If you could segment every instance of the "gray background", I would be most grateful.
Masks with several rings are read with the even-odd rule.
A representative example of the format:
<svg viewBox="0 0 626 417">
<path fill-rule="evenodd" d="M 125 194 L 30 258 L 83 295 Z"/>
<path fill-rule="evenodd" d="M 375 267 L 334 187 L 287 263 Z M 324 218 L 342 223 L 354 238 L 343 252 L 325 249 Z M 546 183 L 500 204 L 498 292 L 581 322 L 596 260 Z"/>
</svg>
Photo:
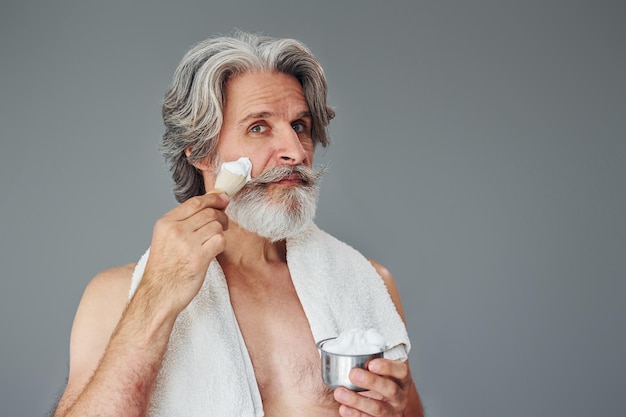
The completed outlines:
<svg viewBox="0 0 626 417">
<path fill-rule="evenodd" d="M 160 101 L 179 60 L 194 42 L 236 28 L 301 39 L 315 52 L 328 72 L 330 100 L 338 115 L 332 126 L 333 144 L 316 159 L 330 163 L 318 212 L 318 224 L 391 269 L 400 288 L 414 346 L 410 360 L 428 416 L 624 416 L 626 329 L 626 105 L 625 8 L 622 1 L 452 1 L 282 1 L 256 2 L 65 0 L 61 1 L 4 1 L 0 14 L 0 298 L 0 412 L 1 416 L 43 416 L 62 388 L 67 371 L 69 329 L 83 289 L 93 275 L 106 268 L 135 261 L 149 244 L 153 221 L 174 206 L 169 177 L 157 149 L 161 134 Z"/>
</svg>

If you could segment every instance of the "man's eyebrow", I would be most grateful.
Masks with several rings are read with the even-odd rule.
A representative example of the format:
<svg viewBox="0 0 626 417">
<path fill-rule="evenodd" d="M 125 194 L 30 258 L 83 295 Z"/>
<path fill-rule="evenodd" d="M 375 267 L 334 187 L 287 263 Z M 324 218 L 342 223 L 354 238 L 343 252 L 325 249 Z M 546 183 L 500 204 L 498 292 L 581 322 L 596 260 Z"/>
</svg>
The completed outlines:
<svg viewBox="0 0 626 417">
<path fill-rule="evenodd" d="M 302 112 L 297 115 L 297 118 L 305 118 L 312 119 L 312 114 L 311 112 L 307 110 Z"/>
<path fill-rule="evenodd" d="M 273 117 L 275 114 L 271 112 L 267 112 L 263 111 L 264 112 L 259 112 L 251 113 L 245 116 L 240 120 L 238 121 L 237 125 L 239 126 L 245 124 L 251 120 L 268 118 Z"/>
<path fill-rule="evenodd" d="M 243 117 L 237 124 L 237 127 L 248 123 L 249 121 L 259 119 L 271 118 L 276 116 L 276 114 L 272 112 L 263 111 L 261 112 L 257 112 L 251 113 Z M 301 119 L 305 118 L 312 119 L 312 113 L 307 110 L 298 113 L 295 119 Z"/>
</svg>

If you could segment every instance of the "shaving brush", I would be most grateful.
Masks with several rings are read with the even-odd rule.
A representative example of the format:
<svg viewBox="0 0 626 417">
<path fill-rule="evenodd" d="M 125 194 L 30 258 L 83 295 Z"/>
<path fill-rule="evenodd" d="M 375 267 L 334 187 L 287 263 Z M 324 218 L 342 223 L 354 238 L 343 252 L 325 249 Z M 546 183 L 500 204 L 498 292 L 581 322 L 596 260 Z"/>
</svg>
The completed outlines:
<svg viewBox="0 0 626 417">
<path fill-rule="evenodd" d="M 250 159 L 246 157 L 241 157 L 236 161 L 226 162 L 221 165 L 216 178 L 214 187 L 215 188 L 208 193 L 224 193 L 231 197 L 235 195 L 245 184 L 251 177 L 250 175 L 252 167 Z"/>
</svg>

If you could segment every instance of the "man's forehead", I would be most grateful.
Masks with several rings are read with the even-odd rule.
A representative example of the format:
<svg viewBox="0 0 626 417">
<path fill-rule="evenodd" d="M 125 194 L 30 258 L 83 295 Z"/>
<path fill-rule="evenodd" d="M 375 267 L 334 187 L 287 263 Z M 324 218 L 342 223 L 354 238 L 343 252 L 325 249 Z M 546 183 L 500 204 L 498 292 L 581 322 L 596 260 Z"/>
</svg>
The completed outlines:
<svg viewBox="0 0 626 417">
<path fill-rule="evenodd" d="M 292 76 L 275 72 L 270 73 L 248 73 L 234 77 L 227 82 L 226 90 L 225 111 L 240 123 L 246 119 L 255 117 L 260 118 L 285 116 L 294 117 L 310 117 L 310 112 L 300 83 Z"/>
</svg>

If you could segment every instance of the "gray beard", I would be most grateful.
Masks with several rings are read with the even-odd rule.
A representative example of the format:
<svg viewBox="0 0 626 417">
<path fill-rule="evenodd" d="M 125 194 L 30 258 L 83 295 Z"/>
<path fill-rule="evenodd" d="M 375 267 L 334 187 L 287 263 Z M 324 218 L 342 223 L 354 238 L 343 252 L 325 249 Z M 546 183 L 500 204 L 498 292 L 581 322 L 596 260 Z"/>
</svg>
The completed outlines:
<svg viewBox="0 0 626 417">
<path fill-rule="evenodd" d="M 307 177 L 303 184 L 296 186 L 275 186 L 270 190 L 267 183 L 255 179 L 248 183 L 242 190 L 232 197 L 230 202 L 226 209 L 226 214 L 241 227 L 273 242 L 293 237 L 304 231 L 314 220 L 319 192 L 319 179 L 322 174 L 321 170 L 312 176 Z"/>
</svg>

